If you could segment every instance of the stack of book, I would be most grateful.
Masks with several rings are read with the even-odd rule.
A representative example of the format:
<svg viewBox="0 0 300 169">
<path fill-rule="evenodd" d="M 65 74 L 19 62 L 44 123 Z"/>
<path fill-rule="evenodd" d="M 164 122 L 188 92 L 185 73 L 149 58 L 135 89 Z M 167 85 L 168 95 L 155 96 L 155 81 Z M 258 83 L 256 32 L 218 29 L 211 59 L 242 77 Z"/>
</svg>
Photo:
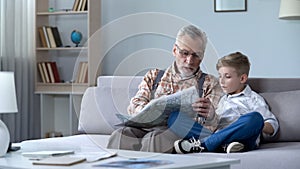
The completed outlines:
<svg viewBox="0 0 300 169">
<path fill-rule="evenodd" d="M 38 66 L 38 68 L 42 82 L 45 83 L 60 83 L 61 81 L 58 70 L 56 63 L 57 62 L 39 62 L 37 66 Z"/>
<path fill-rule="evenodd" d="M 87 0 L 74 0 L 74 2 L 72 10 L 75 11 L 86 11 L 87 9 Z"/>
<path fill-rule="evenodd" d="M 57 27 L 45 26 L 43 26 L 38 28 L 39 33 L 42 46 L 43 47 L 47 48 L 51 48 L 62 47 L 63 46 L 59 32 Z"/>
<path fill-rule="evenodd" d="M 80 62 L 78 67 L 77 76 L 75 82 L 76 83 L 87 83 L 88 81 L 88 62 Z"/>
</svg>

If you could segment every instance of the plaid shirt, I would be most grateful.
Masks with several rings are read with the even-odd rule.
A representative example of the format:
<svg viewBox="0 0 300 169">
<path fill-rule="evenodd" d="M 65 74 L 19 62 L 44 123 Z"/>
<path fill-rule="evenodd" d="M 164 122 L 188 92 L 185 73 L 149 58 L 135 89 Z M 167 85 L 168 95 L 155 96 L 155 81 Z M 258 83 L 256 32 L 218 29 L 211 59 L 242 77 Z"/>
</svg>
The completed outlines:
<svg viewBox="0 0 300 169">
<path fill-rule="evenodd" d="M 178 72 L 174 62 L 169 68 L 167 68 L 158 85 L 154 94 L 154 98 L 160 97 L 164 95 L 169 95 L 190 87 L 194 86 L 198 86 L 198 80 L 203 72 L 199 69 L 193 76 L 186 78 L 182 78 Z M 151 98 L 151 90 L 160 69 L 154 69 L 147 72 L 139 86 L 139 89 L 135 96 L 131 99 L 130 104 L 128 107 L 128 114 L 135 115 L 141 111 L 144 107 L 146 105 L 150 102 Z M 216 108 L 219 100 L 223 93 L 218 81 L 215 77 L 211 75 L 207 75 L 203 84 L 203 93 L 202 97 L 209 98 L 214 108 Z M 216 114 L 212 120 L 203 124 L 205 126 L 211 130 L 214 131 L 217 125 L 218 121 L 218 117 Z M 214 127 L 208 127 L 212 125 Z"/>
</svg>

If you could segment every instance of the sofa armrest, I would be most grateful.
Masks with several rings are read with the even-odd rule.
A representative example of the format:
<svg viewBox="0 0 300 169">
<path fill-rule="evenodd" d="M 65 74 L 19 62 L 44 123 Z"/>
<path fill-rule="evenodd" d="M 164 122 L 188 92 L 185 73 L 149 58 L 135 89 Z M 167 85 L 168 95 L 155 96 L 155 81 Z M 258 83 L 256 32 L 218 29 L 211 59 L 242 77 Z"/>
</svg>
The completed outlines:
<svg viewBox="0 0 300 169">
<path fill-rule="evenodd" d="M 117 128 L 116 125 L 121 123 L 116 114 L 122 113 L 123 114 L 127 114 L 127 108 L 129 104 L 130 99 L 134 96 L 138 89 L 138 85 L 143 77 L 115 76 L 102 76 L 98 78 L 98 83 L 101 83 L 96 87 L 89 87 L 85 92 L 83 96 L 81 104 L 81 108 L 79 118 L 79 123 L 78 130 L 80 133 L 99 134 L 110 134 Z"/>
</svg>

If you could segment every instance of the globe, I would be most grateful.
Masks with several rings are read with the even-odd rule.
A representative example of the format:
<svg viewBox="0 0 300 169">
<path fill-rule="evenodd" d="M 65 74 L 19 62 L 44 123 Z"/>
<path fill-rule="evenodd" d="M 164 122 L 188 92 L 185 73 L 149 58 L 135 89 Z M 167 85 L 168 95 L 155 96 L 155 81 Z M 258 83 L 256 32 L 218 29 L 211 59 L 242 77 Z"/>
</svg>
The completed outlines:
<svg viewBox="0 0 300 169">
<path fill-rule="evenodd" d="M 71 40 L 75 45 L 76 43 L 76 46 L 77 48 L 82 39 L 82 33 L 76 30 L 73 30 L 71 34 Z"/>
</svg>

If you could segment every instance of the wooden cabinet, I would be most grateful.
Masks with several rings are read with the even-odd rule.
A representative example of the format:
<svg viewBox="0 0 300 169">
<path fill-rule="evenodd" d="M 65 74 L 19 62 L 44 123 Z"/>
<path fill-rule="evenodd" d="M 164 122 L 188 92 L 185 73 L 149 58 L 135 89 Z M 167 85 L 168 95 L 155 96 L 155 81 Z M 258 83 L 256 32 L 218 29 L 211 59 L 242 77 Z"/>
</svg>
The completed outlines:
<svg viewBox="0 0 300 169">
<path fill-rule="evenodd" d="M 96 44 L 100 44 L 100 38 L 93 38 L 92 45 L 89 39 L 101 28 L 101 0 L 40 0 L 36 0 L 35 25 L 35 57 L 34 61 L 35 65 L 35 92 L 41 95 L 41 135 L 45 137 L 45 133 L 54 131 L 61 132 L 65 135 L 73 135 L 77 128 L 77 124 L 74 122 L 75 110 L 80 108 L 80 98 L 87 87 L 95 85 L 96 81 L 96 77 L 100 74 L 99 65 L 96 64 L 99 53 L 99 48 Z M 52 46 L 44 46 L 42 40 L 39 29 L 45 27 L 57 27 L 60 37 L 63 46 L 58 47 Z M 59 75 L 60 81 L 45 81 L 42 76 L 39 64 L 47 64 L 55 62 Z M 71 32 L 74 30 L 80 31 L 82 35 L 82 39 L 78 47 L 71 40 Z M 84 80 L 79 81 L 81 63 L 85 63 L 86 67 L 85 76 Z M 81 10 L 72 10 L 76 1 L 83 3 L 86 1 L 86 8 L 82 7 Z M 63 118 L 69 120 L 60 120 L 60 116 Z M 43 74 L 50 70 L 46 69 Z M 74 97 L 77 100 L 74 103 Z M 52 76 L 50 71 L 49 77 Z"/>
</svg>

